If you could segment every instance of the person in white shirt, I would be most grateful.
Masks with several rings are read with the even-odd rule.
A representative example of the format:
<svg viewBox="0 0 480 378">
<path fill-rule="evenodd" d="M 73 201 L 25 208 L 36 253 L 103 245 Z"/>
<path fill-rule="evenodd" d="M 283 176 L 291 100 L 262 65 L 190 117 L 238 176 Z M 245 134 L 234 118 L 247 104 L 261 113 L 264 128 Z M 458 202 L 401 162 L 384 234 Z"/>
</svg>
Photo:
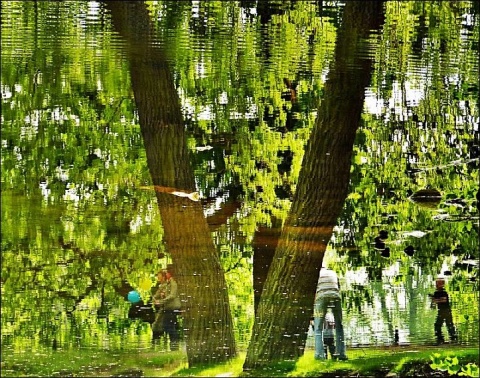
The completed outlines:
<svg viewBox="0 0 480 378">
<path fill-rule="evenodd" d="M 342 318 L 342 307 L 340 291 L 340 287 L 337 274 L 332 270 L 322 267 L 320 271 L 315 298 L 314 317 L 315 341 L 315 351 L 314 358 L 319 360 L 326 359 L 324 347 L 323 334 L 325 318 L 328 308 L 331 307 L 335 324 L 335 335 L 337 351 L 339 360 L 347 360 L 345 344 L 345 339 Z"/>
</svg>

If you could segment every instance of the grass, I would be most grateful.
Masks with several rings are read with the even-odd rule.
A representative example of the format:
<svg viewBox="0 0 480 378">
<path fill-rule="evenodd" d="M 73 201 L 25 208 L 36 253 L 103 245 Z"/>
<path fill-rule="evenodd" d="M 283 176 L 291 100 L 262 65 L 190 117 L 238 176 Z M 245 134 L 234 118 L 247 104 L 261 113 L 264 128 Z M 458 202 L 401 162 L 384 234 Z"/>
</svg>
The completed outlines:
<svg viewBox="0 0 480 378">
<path fill-rule="evenodd" d="M 190 368 L 186 367 L 177 371 L 174 375 L 180 377 L 186 376 L 205 377 L 223 377 L 221 376 L 237 377 L 241 376 L 243 367 L 243 363 L 245 358 L 245 353 L 240 353 L 237 357 L 226 363 L 211 365 L 199 366 L 194 368 Z"/>
<path fill-rule="evenodd" d="M 178 370 L 187 366 L 187 359 L 184 352 L 156 352 L 152 350 L 142 351 L 110 351 L 104 350 L 96 351 L 76 350 L 61 350 L 42 353 L 27 353 L 7 355 L 2 355 L 1 369 L 3 377 L 33 376 L 38 377 L 93 376 L 98 377 L 107 376 L 128 370 L 142 370 L 145 376 L 171 376 Z"/>
<path fill-rule="evenodd" d="M 46 353 L 30 353 L 3 355 L 1 365 L 2 377 L 34 376 L 39 377 L 54 377 L 79 376 L 83 377 L 131 376 L 139 376 L 140 371 L 145 377 L 185 377 L 228 377 L 255 376 L 286 377 L 320 377 L 348 375 L 364 376 L 384 375 L 388 372 L 396 373 L 399 377 L 412 375 L 413 366 L 428 366 L 432 353 L 439 353 L 442 357 L 456 356 L 462 365 L 472 362 L 478 365 L 479 353 L 478 348 L 466 348 L 459 345 L 448 347 L 427 347 L 423 346 L 354 348 L 347 350 L 349 361 L 318 361 L 313 358 L 313 351 L 308 351 L 294 364 L 288 362 L 275 364 L 267 368 L 250 372 L 246 374 L 241 371 L 245 357 L 244 353 L 227 363 L 188 368 L 186 352 L 165 352 L 148 349 L 137 351 L 113 351 L 60 350 Z"/>
<path fill-rule="evenodd" d="M 348 350 L 349 361 L 331 361 L 333 360 L 319 361 L 313 359 L 313 352 L 308 351 L 298 361 L 295 369 L 290 376 L 301 377 L 326 376 L 330 373 L 348 372 L 353 375 L 360 376 L 374 376 L 383 372 L 383 376 L 388 372 L 392 372 L 402 376 L 413 376 L 407 372 L 411 365 L 419 364 L 428 365 L 430 362 L 430 356 L 434 353 L 439 353 L 442 357 L 455 356 L 464 364 L 471 362 L 478 364 L 479 354 L 478 348 L 465 348 L 460 346 L 450 347 L 447 349 L 443 346 L 437 347 L 415 346 L 407 347 L 363 348 L 357 348 Z"/>
</svg>

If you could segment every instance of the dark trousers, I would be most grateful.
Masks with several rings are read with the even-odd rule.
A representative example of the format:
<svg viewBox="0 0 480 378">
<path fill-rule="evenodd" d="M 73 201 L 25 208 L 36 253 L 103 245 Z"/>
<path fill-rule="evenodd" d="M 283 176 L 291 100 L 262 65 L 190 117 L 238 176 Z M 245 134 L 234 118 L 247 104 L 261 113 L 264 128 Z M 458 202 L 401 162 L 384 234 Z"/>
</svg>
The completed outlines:
<svg viewBox="0 0 480 378">
<path fill-rule="evenodd" d="M 179 350 L 179 339 L 178 326 L 177 311 L 173 310 L 164 310 L 163 317 L 163 330 L 169 335 L 170 343 L 170 351 Z"/>
<path fill-rule="evenodd" d="M 156 313 L 155 320 L 152 324 L 152 342 L 154 342 L 159 339 L 165 334 L 163 322 L 163 316 L 164 312 L 163 309 L 158 309 Z"/>
<path fill-rule="evenodd" d="M 438 342 L 443 342 L 444 338 L 442 334 L 442 327 L 443 323 L 446 323 L 447 328 L 451 342 L 456 340 L 456 333 L 455 328 L 453 322 L 452 314 L 450 309 L 446 310 L 438 310 L 436 320 L 434 325 L 435 335 Z"/>
<path fill-rule="evenodd" d="M 328 358 L 328 355 L 327 350 L 328 350 L 330 354 L 330 358 L 333 359 L 333 355 L 334 357 L 336 351 L 334 339 L 333 337 L 325 337 L 323 338 L 324 344 L 325 354 L 325 358 Z"/>
</svg>

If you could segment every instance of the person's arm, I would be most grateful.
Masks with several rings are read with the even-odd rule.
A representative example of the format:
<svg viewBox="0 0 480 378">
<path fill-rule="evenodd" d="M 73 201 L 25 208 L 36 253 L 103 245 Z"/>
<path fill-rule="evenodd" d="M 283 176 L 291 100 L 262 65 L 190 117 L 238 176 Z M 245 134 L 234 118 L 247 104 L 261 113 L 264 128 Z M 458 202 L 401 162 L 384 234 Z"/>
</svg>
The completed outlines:
<svg viewBox="0 0 480 378">
<path fill-rule="evenodd" d="M 161 300 L 165 297 L 165 289 L 166 289 L 164 284 L 161 284 L 157 289 L 152 298 L 153 298 L 153 302 L 156 306 L 157 305 L 161 304 Z"/>
</svg>

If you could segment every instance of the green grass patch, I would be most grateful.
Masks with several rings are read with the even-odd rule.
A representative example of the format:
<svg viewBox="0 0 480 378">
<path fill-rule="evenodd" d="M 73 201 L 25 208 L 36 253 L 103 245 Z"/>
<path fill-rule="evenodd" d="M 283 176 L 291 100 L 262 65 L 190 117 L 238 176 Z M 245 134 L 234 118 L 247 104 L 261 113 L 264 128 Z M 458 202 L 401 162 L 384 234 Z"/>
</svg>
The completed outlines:
<svg viewBox="0 0 480 378">
<path fill-rule="evenodd" d="M 462 365 L 471 362 L 478 363 L 479 355 L 479 351 L 477 348 L 449 347 L 450 348 L 440 347 L 410 346 L 408 347 L 368 348 L 361 348 L 349 349 L 347 353 L 349 358 L 349 361 L 338 361 L 330 360 L 318 361 L 314 359 L 313 351 L 307 351 L 298 361 L 296 367 L 288 376 L 297 377 L 327 376 L 329 374 L 341 375 L 339 373 L 348 373 L 361 376 L 374 376 L 391 371 L 403 376 L 412 376 L 405 373 L 412 370 L 412 367 L 419 365 L 428 365 L 431 361 L 430 356 L 434 353 L 438 353 L 443 357 L 452 356 L 456 356 Z"/>
<path fill-rule="evenodd" d="M 245 358 L 245 353 L 240 353 L 237 357 L 228 362 L 224 363 L 204 365 L 191 368 L 186 367 L 177 371 L 173 376 L 184 376 L 207 377 L 239 377 L 242 373 L 243 365 Z"/>
<path fill-rule="evenodd" d="M 61 350 L 41 353 L 25 353 L 8 355 L 2 355 L 1 369 L 3 377 L 26 377 L 33 376 L 37 377 L 96 376 L 111 376 L 127 370 L 142 370 L 145 376 L 169 376 L 188 365 L 185 352 L 160 352 L 151 350 L 139 351 L 115 351 L 101 350 L 97 351 L 87 350 Z"/>
<path fill-rule="evenodd" d="M 352 348 L 347 351 L 349 361 L 340 361 L 330 360 L 318 361 L 314 359 L 313 351 L 308 351 L 295 363 L 288 361 L 273 364 L 267 367 L 247 372 L 242 372 L 245 356 L 245 352 L 227 363 L 211 364 L 189 368 L 186 355 L 184 351 L 170 352 L 148 349 L 129 351 L 62 350 L 42 353 L 3 354 L 1 363 L 2 377 L 90 377 L 105 377 L 123 375 L 127 373 L 141 372 L 145 377 L 189 376 L 200 377 L 244 377 L 248 376 L 263 377 L 321 377 L 345 375 L 372 376 L 393 372 L 402 377 L 414 376 L 418 369 L 430 369 L 431 357 L 436 352 L 440 358 L 457 357 L 460 367 L 474 362 L 478 367 L 479 353 L 478 348 L 467 348 L 460 346 L 438 347 L 415 346 L 403 347 L 369 348 Z"/>
</svg>

